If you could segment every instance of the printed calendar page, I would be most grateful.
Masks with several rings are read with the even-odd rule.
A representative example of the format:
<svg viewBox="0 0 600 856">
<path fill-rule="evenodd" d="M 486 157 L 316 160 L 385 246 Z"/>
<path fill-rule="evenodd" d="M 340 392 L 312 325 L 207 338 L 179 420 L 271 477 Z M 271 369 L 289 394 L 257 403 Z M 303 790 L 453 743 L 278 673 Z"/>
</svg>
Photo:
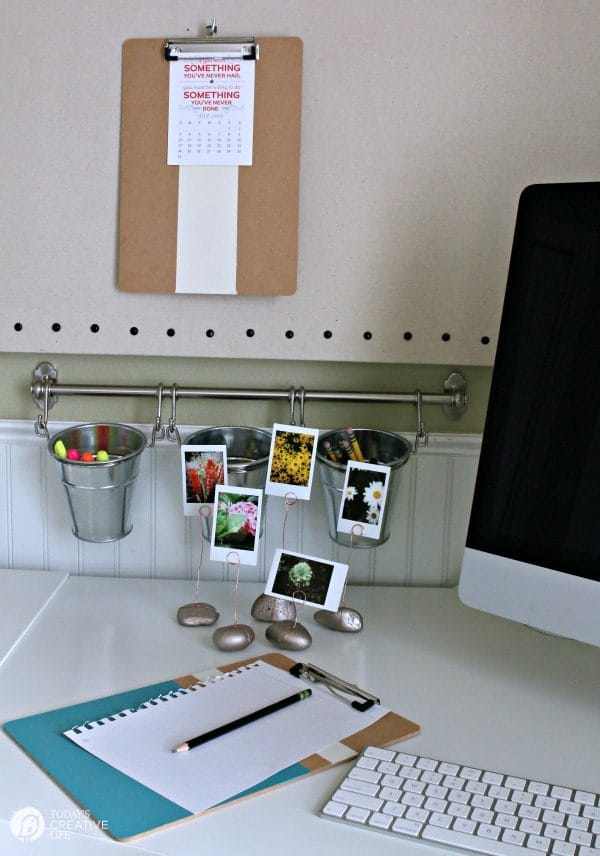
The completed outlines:
<svg viewBox="0 0 600 856">
<path fill-rule="evenodd" d="M 216 55 L 170 62 L 168 147 L 167 160 L 168 165 L 252 165 L 255 61 Z"/>
</svg>

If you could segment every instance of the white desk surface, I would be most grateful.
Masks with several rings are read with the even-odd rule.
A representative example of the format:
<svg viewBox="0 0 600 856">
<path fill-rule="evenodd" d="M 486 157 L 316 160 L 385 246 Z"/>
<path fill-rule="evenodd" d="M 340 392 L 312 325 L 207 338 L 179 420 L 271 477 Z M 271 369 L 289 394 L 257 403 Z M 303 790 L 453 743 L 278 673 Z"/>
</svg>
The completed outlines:
<svg viewBox="0 0 600 856">
<path fill-rule="evenodd" d="M 553 638 L 461 606 L 455 590 L 353 587 L 345 601 L 362 612 L 366 625 L 359 634 L 340 634 L 316 625 L 308 608 L 300 619 L 313 635 L 313 646 L 295 656 L 342 676 L 381 696 L 382 703 L 421 725 L 422 733 L 403 744 L 408 750 L 585 789 L 600 788 L 600 651 L 579 643 Z M 184 628 L 176 622 L 177 607 L 194 599 L 194 582 L 72 577 L 58 590 L 0 667 L 1 722 L 275 650 L 264 638 L 266 625 L 250 619 L 250 607 L 262 589 L 258 584 L 241 585 L 237 618 L 254 626 L 258 638 L 247 650 L 232 655 L 217 651 L 212 642 L 213 628 Z M 53 817 L 72 817 L 77 807 L 4 733 L 0 733 L 0 852 L 5 856 L 16 854 L 73 854 L 144 853 L 180 856 L 199 852 L 299 856 L 339 853 L 351 856 L 441 852 L 425 845 L 405 844 L 380 833 L 345 828 L 316 814 L 347 768 L 346 764 L 126 844 L 117 844 L 95 826 L 57 839 L 51 830 Z M 36 807 L 46 819 L 46 831 L 40 839 L 24 844 L 12 835 L 9 818 L 24 805 Z M 233 623 L 234 583 L 204 583 L 199 596 L 220 610 L 219 626 Z M 31 577 L 32 592 L 40 583 L 36 574 Z"/>
<path fill-rule="evenodd" d="M 63 572 L 29 571 L 2 569 L 0 573 L 0 605 L 3 613 L 0 622 L 0 666 L 5 661 L 23 636 L 36 620 L 50 600 L 68 578 L 68 574 Z"/>
</svg>

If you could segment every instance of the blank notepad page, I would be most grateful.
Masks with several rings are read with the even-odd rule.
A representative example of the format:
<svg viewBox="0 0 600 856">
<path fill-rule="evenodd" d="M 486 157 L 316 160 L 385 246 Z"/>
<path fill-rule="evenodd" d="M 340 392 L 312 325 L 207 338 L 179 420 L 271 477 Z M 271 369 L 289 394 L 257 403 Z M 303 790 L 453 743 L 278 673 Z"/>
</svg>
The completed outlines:
<svg viewBox="0 0 600 856">
<path fill-rule="evenodd" d="M 146 703 L 133 711 L 123 711 L 97 722 L 79 724 L 65 733 L 66 737 L 111 766 L 195 814 L 228 800 L 307 757 L 326 749 L 384 716 L 389 711 L 378 704 L 364 712 L 357 711 L 321 686 L 312 686 L 312 697 L 242 727 L 187 752 L 172 753 L 174 747 L 200 734 L 237 719 L 302 689 L 305 684 L 285 671 L 262 661 L 256 662 L 201 681 L 193 687 Z"/>
</svg>

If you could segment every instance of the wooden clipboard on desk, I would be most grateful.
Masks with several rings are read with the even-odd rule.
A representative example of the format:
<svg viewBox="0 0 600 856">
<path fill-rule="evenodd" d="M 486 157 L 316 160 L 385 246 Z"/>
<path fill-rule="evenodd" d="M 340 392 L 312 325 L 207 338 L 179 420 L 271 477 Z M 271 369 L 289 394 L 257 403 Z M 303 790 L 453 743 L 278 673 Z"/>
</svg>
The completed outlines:
<svg viewBox="0 0 600 856">
<path fill-rule="evenodd" d="M 388 745 L 417 734 L 420 726 L 388 710 L 378 717 L 371 706 L 371 713 L 355 713 L 356 722 L 364 715 L 369 722 L 323 749 L 285 764 L 273 774 L 254 782 L 251 786 L 199 812 L 175 799 L 170 799 L 111 766 L 65 737 L 65 732 L 78 723 L 95 723 L 113 718 L 120 711 L 135 711 L 148 705 L 149 700 L 173 697 L 200 683 L 230 676 L 257 662 L 285 673 L 299 669 L 299 664 L 278 652 L 234 663 L 196 675 L 190 675 L 106 697 L 11 721 L 4 725 L 4 729 L 45 772 L 115 839 L 127 840 L 222 807 L 323 770 L 353 758 L 367 745 Z M 339 697 L 332 703 L 346 705 L 348 698 Z M 303 701 L 297 708 L 309 703 Z M 178 704 L 167 700 L 165 704 Z"/>
</svg>

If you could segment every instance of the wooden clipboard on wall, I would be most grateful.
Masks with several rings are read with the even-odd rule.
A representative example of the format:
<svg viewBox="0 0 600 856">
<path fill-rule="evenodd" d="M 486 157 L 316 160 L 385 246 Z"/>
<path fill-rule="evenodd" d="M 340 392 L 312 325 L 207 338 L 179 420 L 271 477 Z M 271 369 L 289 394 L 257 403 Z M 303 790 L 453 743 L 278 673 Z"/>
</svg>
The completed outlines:
<svg viewBox="0 0 600 856">
<path fill-rule="evenodd" d="M 100 698 L 14 720 L 3 725 L 5 732 L 67 793 L 102 826 L 105 832 L 119 840 L 127 840 L 169 825 L 199 816 L 175 801 L 168 799 L 75 745 L 63 733 L 77 722 L 92 723 L 126 709 L 134 710 L 147 704 L 149 699 L 155 699 L 190 687 L 198 681 L 236 670 L 248 664 L 259 660 L 286 671 L 297 665 L 285 655 L 275 652 L 234 663 L 194 675 L 189 675 L 134 689 L 112 696 Z M 374 721 L 370 719 L 364 727 L 324 749 L 282 769 L 277 773 L 210 810 L 256 795 L 326 769 L 355 757 L 368 745 L 384 746 L 414 736 L 419 730 L 419 726 L 390 710 Z"/>
<path fill-rule="evenodd" d="M 252 167 L 239 167 L 236 293 L 240 295 L 289 295 L 295 293 L 297 280 L 301 102 L 303 44 L 298 37 L 266 37 L 259 39 L 260 57 L 256 64 L 254 107 L 254 142 Z M 118 288 L 130 292 L 176 293 L 178 194 L 178 166 L 167 166 L 169 64 L 164 55 L 165 39 L 132 39 L 124 43 L 122 53 L 122 96 L 120 174 Z"/>
</svg>

